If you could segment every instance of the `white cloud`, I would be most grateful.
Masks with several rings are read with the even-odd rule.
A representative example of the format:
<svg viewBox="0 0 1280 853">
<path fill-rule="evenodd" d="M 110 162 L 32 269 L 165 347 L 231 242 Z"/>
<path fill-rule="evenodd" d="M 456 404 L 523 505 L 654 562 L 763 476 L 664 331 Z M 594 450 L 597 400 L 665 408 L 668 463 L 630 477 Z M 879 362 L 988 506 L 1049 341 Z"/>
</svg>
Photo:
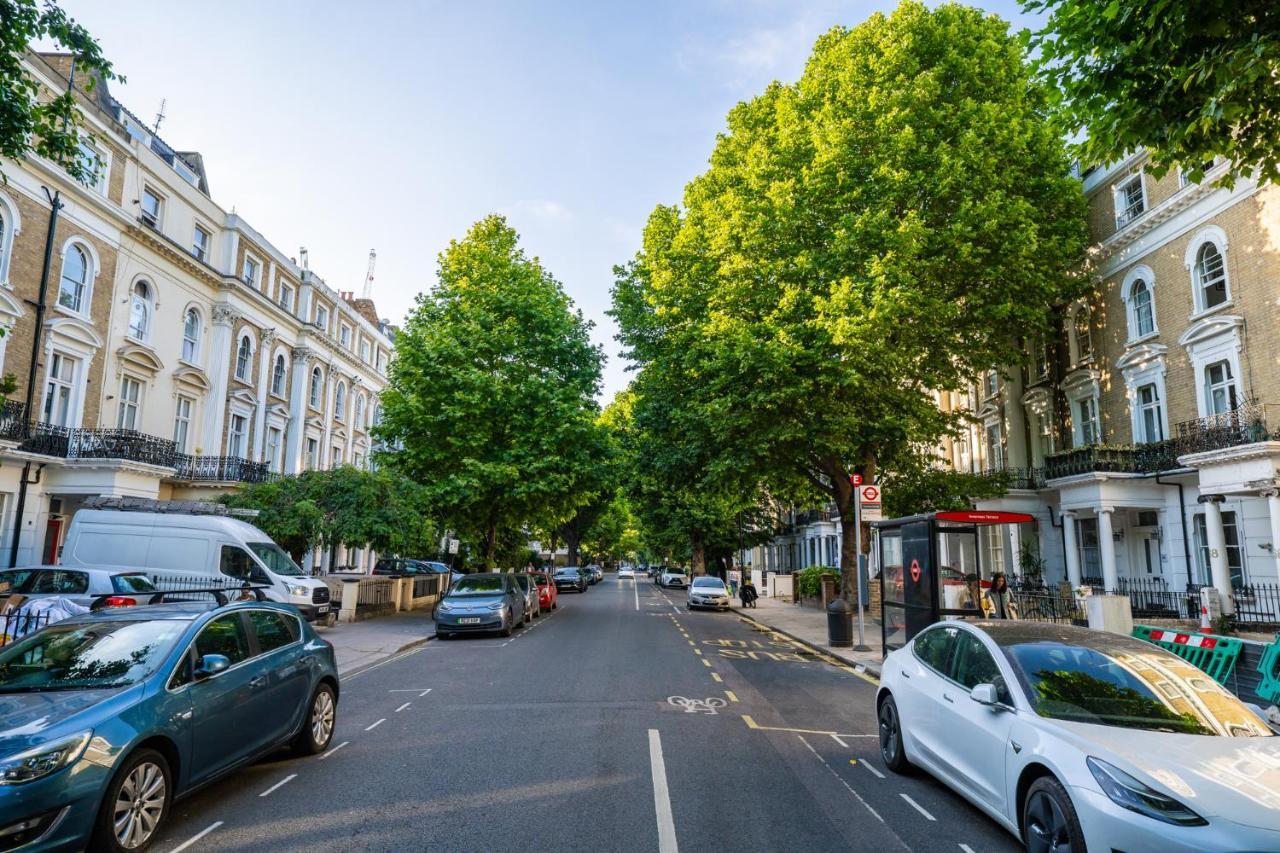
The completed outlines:
<svg viewBox="0 0 1280 853">
<path fill-rule="evenodd" d="M 561 203 L 550 199 L 532 199 L 519 201 L 512 205 L 511 212 L 515 214 L 526 214 L 541 222 L 548 223 L 558 223 L 570 220 L 572 215 L 569 209 Z"/>
</svg>

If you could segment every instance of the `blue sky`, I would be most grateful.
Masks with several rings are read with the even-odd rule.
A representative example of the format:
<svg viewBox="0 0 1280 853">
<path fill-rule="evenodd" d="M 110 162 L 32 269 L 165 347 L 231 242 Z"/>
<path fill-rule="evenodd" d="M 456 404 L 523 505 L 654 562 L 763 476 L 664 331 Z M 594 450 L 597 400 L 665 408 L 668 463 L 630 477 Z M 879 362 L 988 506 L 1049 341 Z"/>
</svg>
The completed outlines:
<svg viewBox="0 0 1280 853">
<path fill-rule="evenodd" d="M 379 253 L 374 295 L 381 313 L 400 323 L 418 294 L 434 284 L 437 254 L 484 214 L 503 212 L 520 232 L 526 251 L 541 258 L 587 316 L 610 358 L 605 371 L 605 401 L 628 382 L 607 316 L 613 266 L 635 254 L 642 226 L 653 205 L 678 201 L 684 184 L 703 169 L 729 107 L 760 92 L 772 79 L 795 80 L 816 37 L 834 24 L 853 25 L 891 2 L 808 0 L 693 0 L 666 2 L 335 2 L 331 0 L 222 0 L 212 3 L 135 0 L 63 0 L 64 7 L 91 30 L 128 82 L 112 91 L 148 122 L 167 99 L 160 135 L 177 149 L 203 152 L 215 200 L 238 211 L 289 255 L 306 245 L 313 268 L 338 290 L 360 290 L 370 247 Z M 1016 3 L 1002 0 L 985 7 L 1024 26 Z"/>
</svg>

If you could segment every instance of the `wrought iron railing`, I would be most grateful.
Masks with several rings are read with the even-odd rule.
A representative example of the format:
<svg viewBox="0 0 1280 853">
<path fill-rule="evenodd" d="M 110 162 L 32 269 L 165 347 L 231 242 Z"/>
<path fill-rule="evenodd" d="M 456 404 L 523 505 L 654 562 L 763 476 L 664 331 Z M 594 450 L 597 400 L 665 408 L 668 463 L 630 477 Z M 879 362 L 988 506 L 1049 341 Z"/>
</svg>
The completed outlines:
<svg viewBox="0 0 1280 853">
<path fill-rule="evenodd" d="M 166 467 L 173 466 L 176 449 L 174 442 L 134 430 L 126 429 L 85 429 L 65 427 L 42 423 L 24 426 L 18 449 L 32 453 L 70 459 L 120 459 Z"/>
<path fill-rule="evenodd" d="M 19 401 L 7 399 L 2 399 L 0 403 L 0 439 L 19 441 L 26 437 L 28 426 L 25 404 Z"/>
<path fill-rule="evenodd" d="M 1235 611 L 1231 620 L 1238 625 L 1243 624 L 1274 627 L 1280 625 L 1280 584 L 1245 583 L 1233 591 L 1232 596 Z"/>
<path fill-rule="evenodd" d="M 1230 411 L 1179 423 L 1176 427 L 1177 440 L 1179 444 L 1179 453 L 1183 454 L 1215 450 L 1269 440 L 1270 436 L 1265 417 L 1265 405 L 1255 400 L 1250 400 Z"/>
<path fill-rule="evenodd" d="M 1047 457 L 1044 472 L 1045 479 L 1050 480 L 1087 473 L 1099 472 L 1143 474 L 1177 469 L 1181 445 L 1178 439 L 1167 439 L 1162 441 L 1136 445 L 1115 447 L 1095 445 L 1073 449 Z"/>
<path fill-rule="evenodd" d="M 275 477 L 266 463 L 255 462 L 238 457 L 177 454 L 174 463 L 176 479 L 197 482 L 232 482 L 255 483 L 265 482 Z"/>
<path fill-rule="evenodd" d="M 1002 476 L 1009 478 L 1009 489 L 1035 490 L 1044 487 L 1044 472 L 1043 468 L 1027 467 L 994 467 L 985 469 L 981 472 L 981 476 L 992 478 Z"/>
<path fill-rule="evenodd" d="M 1035 592 L 1012 591 L 1011 596 L 1018 619 L 1064 624 L 1087 624 L 1085 616 L 1072 595 L 1064 596 L 1051 591 Z"/>
</svg>

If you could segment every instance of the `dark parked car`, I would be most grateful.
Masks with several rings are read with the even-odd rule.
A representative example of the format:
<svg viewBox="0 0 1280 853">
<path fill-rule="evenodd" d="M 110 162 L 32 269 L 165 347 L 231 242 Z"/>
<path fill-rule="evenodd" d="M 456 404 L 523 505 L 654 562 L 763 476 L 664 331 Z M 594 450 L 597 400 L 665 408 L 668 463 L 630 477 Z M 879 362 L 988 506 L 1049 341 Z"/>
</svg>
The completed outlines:
<svg viewBox="0 0 1280 853">
<path fill-rule="evenodd" d="M 588 585 L 587 580 L 582 570 L 577 567 L 566 567 L 556 570 L 553 577 L 557 590 L 574 590 L 581 593 L 585 592 Z"/>
<path fill-rule="evenodd" d="M 446 564 L 436 561 L 419 560 L 408 558 L 393 558 L 389 557 L 380 559 L 374 566 L 373 575 L 403 575 L 430 574 L 441 575 L 448 578 L 445 582 L 446 586 L 462 577 L 464 573 L 451 570 Z"/>
<path fill-rule="evenodd" d="M 237 602 L 221 606 L 186 602 L 135 608 L 115 608 L 68 618 L 0 649 L 0 731 L 5 731 L 0 769 L 0 845 L 3 849 L 123 851 L 145 848 L 161 829 L 176 799 L 200 786 L 287 744 L 307 755 L 325 750 L 334 730 L 339 684 L 333 649 L 292 607 L 266 602 Z"/>
<path fill-rule="evenodd" d="M 525 608 L 526 594 L 514 575 L 502 573 L 478 573 L 467 575 L 458 580 L 437 606 L 435 619 L 438 639 L 447 640 L 459 633 L 498 631 L 504 636 L 510 636 L 514 628 L 523 626 L 530 618 Z"/>
</svg>

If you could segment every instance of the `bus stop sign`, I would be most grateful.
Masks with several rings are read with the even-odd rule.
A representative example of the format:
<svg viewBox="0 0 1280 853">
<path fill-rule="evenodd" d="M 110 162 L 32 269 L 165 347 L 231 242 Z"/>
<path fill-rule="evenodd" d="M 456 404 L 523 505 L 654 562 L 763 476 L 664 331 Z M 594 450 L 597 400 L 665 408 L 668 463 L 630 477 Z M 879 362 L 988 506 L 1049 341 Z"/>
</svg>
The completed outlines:
<svg viewBox="0 0 1280 853">
<path fill-rule="evenodd" d="M 919 582 L 921 571 L 918 559 L 913 559 L 910 568 L 911 577 L 913 582 Z"/>
</svg>

